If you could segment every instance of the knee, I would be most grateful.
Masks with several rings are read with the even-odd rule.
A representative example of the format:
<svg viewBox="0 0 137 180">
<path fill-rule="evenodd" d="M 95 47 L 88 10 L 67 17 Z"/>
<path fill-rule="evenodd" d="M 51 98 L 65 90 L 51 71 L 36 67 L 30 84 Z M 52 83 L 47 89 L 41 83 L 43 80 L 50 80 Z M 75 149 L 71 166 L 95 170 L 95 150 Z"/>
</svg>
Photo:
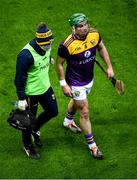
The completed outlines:
<svg viewBox="0 0 137 180">
<path fill-rule="evenodd" d="M 81 118 L 86 120 L 87 118 L 88 120 L 89 114 L 89 109 L 87 107 L 83 107 L 80 112 L 80 116 Z"/>
</svg>

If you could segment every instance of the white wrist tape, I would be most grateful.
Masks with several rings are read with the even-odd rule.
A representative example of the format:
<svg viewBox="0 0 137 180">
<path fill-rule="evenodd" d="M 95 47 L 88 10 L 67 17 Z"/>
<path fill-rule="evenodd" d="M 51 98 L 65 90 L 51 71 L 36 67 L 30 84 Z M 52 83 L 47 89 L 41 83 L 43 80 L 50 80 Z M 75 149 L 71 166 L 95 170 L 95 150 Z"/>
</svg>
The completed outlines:
<svg viewBox="0 0 137 180">
<path fill-rule="evenodd" d="M 60 82 L 60 86 L 66 86 L 67 84 L 65 79 L 63 80 L 58 81 Z"/>
</svg>

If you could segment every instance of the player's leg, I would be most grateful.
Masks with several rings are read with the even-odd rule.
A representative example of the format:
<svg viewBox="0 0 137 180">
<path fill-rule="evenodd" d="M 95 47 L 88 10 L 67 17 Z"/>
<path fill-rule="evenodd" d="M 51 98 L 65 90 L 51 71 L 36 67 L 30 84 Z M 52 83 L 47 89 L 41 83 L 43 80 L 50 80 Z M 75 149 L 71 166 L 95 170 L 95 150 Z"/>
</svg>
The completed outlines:
<svg viewBox="0 0 137 180">
<path fill-rule="evenodd" d="M 80 115 L 80 124 L 82 129 L 84 133 L 84 136 L 86 140 L 88 146 L 93 157 L 97 159 L 102 159 L 103 157 L 102 153 L 101 152 L 98 148 L 94 139 L 93 134 L 91 128 L 91 123 L 89 117 L 89 109 L 88 102 L 87 98 L 83 100 L 76 100 L 74 101 Z"/>
<path fill-rule="evenodd" d="M 71 99 L 68 105 L 68 106 L 65 118 L 64 117 L 63 125 L 64 127 L 69 129 L 73 132 L 76 133 L 80 133 L 81 131 L 81 129 L 75 124 L 74 120 L 74 116 L 76 112 L 76 108 L 74 102 L 74 101 L 75 100 Z"/>
</svg>

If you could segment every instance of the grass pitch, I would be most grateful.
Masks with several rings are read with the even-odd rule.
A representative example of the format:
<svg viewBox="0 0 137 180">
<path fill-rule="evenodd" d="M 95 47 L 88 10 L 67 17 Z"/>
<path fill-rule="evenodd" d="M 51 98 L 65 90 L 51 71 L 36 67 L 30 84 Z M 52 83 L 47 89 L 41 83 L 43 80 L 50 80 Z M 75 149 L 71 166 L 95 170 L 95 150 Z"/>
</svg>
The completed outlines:
<svg viewBox="0 0 137 180">
<path fill-rule="evenodd" d="M 137 81 L 137 61 L 136 42 L 137 38 L 136 34 L 137 22 L 136 24 L 137 14 L 137 0 L 117 0 L 113 1 L 105 0 L 66 0 L 58 0 L 54 1 L 40 0 L 21 1 L 13 0 L 0 0 L 0 35 L 1 39 L 0 52 L 0 133 L 0 178 L 3 179 L 121 179 L 137 179 L 137 121 L 137 99 L 136 101 L 137 93 L 136 87 Z M 70 28 L 67 20 L 74 12 L 83 12 L 88 16 L 92 25 L 99 29 L 103 40 L 109 52 L 115 73 L 117 78 L 124 80 L 126 92 L 124 96 L 119 96 L 108 80 L 104 76 L 98 67 L 95 67 L 95 82 L 92 92 L 89 96 L 90 112 L 90 116 L 94 135 L 98 145 L 104 154 L 105 159 L 101 161 L 96 161 L 91 157 L 84 140 L 83 134 L 76 135 L 62 128 L 62 123 L 66 110 L 69 99 L 64 96 L 58 82 L 55 65 L 50 68 L 51 82 L 57 97 L 59 108 L 59 115 L 44 126 L 41 131 L 44 147 L 40 149 L 41 159 L 37 161 L 28 159 L 22 149 L 21 136 L 20 132 L 9 127 L 6 121 L 9 112 L 13 107 L 11 104 L 12 101 L 17 100 L 14 84 L 14 80 L 16 57 L 21 48 L 30 40 L 34 37 L 36 25 L 41 21 L 45 21 L 52 30 L 55 37 L 55 41 L 53 47 L 52 55 L 56 60 L 57 48 L 59 44 L 70 32 Z M 79 117 L 77 114 L 77 124 Z M 100 63 L 102 61 L 98 56 Z"/>
</svg>

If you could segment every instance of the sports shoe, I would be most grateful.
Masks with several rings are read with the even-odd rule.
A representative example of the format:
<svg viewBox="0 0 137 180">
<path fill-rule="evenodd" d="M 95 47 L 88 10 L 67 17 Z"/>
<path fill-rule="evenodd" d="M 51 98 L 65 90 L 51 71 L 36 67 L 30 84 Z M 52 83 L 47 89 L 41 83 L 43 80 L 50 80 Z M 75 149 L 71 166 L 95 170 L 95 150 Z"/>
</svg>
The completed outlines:
<svg viewBox="0 0 137 180">
<path fill-rule="evenodd" d="M 99 160 L 103 159 L 103 155 L 102 152 L 97 148 L 99 147 L 95 147 L 91 149 L 90 150 L 91 154 L 94 158 Z"/>
<path fill-rule="evenodd" d="M 40 154 L 38 154 L 35 150 L 33 146 L 33 144 L 28 145 L 30 146 L 24 146 L 24 150 L 28 157 L 29 157 L 33 159 L 39 159 L 40 158 Z"/>
<path fill-rule="evenodd" d="M 64 127 L 69 129 L 73 132 L 76 133 L 81 133 L 82 131 L 75 123 L 73 120 L 71 123 L 66 123 L 64 120 L 63 125 Z"/>
<path fill-rule="evenodd" d="M 32 138 L 35 143 L 38 147 L 42 147 L 43 145 L 40 139 L 40 131 L 34 132 L 33 130 L 32 132 Z"/>
</svg>

